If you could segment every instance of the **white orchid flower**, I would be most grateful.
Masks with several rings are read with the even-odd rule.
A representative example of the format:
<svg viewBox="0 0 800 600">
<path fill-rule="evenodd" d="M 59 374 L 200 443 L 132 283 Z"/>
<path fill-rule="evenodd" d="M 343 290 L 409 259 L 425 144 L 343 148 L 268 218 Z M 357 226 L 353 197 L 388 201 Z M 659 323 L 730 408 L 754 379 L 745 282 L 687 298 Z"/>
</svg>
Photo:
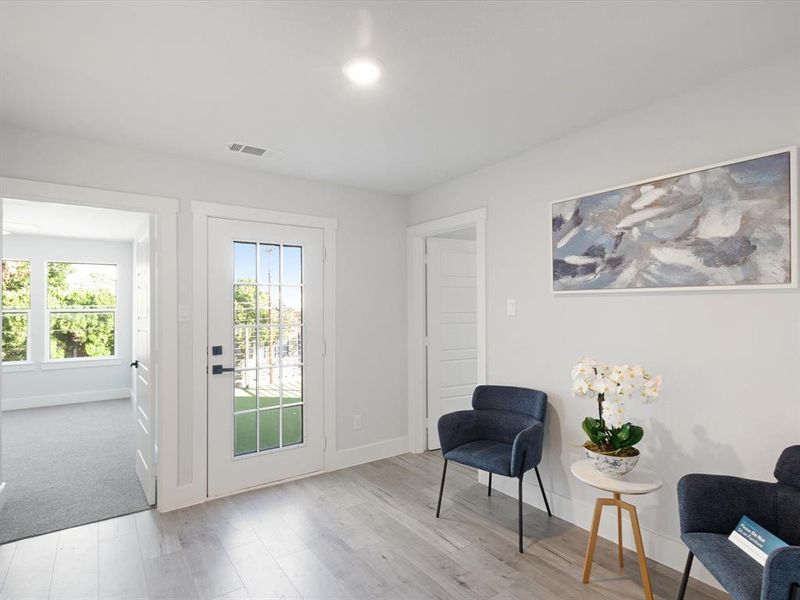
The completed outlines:
<svg viewBox="0 0 800 600">
<path fill-rule="evenodd" d="M 586 380 L 581 378 L 577 378 L 573 381 L 572 390 L 574 395 L 585 395 L 589 390 L 589 386 Z"/>
<path fill-rule="evenodd" d="M 608 379 L 600 374 L 590 381 L 589 388 L 599 394 L 604 394 L 609 392 L 612 388 L 612 382 Z"/>
<path fill-rule="evenodd" d="M 614 365 L 611 369 L 609 376 L 609 379 L 615 383 L 620 384 L 628 378 L 629 378 L 629 369 L 628 365 Z"/>
<path fill-rule="evenodd" d="M 634 365 L 630 367 L 630 374 L 632 378 L 636 379 L 641 378 L 645 376 L 645 372 L 643 368 L 639 365 Z"/>
<path fill-rule="evenodd" d="M 574 366 L 571 375 L 573 379 L 579 378 L 583 378 L 594 372 L 590 368 L 582 363 L 579 363 Z"/>
<path fill-rule="evenodd" d="M 615 428 L 620 428 L 625 422 L 624 402 L 617 400 L 605 400 L 602 405 L 602 415 L 606 425 Z"/>
</svg>

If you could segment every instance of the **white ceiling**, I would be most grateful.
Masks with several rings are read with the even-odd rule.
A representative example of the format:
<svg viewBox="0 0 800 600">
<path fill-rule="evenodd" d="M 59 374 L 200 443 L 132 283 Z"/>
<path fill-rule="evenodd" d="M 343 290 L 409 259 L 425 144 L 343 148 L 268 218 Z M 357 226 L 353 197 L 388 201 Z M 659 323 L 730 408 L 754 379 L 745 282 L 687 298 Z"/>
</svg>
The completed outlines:
<svg viewBox="0 0 800 600">
<path fill-rule="evenodd" d="M 143 214 L 107 209 L 51 203 L 35 202 L 13 199 L 3 199 L 3 229 L 13 235 L 32 235 L 104 240 L 117 240 L 121 241 L 134 240 L 147 222 L 148 217 Z"/>
<path fill-rule="evenodd" d="M 3 76 L 2 120 L 12 124 L 274 172 L 404 194 L 417 191 L 615 115 L 635 109 L 800 47 L 800 2 L 349 2 L 117 2 L 113 1 L 23 2 L 0 2 L 0 66 Z M 379 58 L 385 64 L 385 78 L 370 89 L 355 89 L 341 74 L 342 63 L 361 53 Z M 224 146 L 233 141 L 282 150 L 284 155 L 272 160 L 228 152 Z"/>
</svg>

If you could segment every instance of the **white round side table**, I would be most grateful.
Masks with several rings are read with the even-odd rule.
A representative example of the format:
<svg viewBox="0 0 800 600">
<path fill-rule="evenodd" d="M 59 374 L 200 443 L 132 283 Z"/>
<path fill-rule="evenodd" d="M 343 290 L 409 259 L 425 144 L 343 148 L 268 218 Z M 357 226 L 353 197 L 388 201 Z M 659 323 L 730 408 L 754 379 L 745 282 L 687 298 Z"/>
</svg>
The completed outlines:
<svg viewBox="0 0 800 600">
<path fill-rule="evenodd" d="M 623 567 L 622 509 L 629 512 L 645 596 L 646 600 L 653 600 L 653 596 L 636 508 L 635 506 L 621 499 L 621 495 L 641 495 L 650 493 L 662 487 L 663 483 L 645 471 L 633 471 L 618 479 L 601 474 L 593 468 L 592 461 L 587 459 L 572 463 L 571 472 L 576 478 L 589 486 L 612 493 L 612 498 L 600 498 L 596 500 L 593 519 L 586 553 L 582 583 L 589 583 L 593 557 L 598 535 L 598 531 L 603 507 L 608 506 L 615 506 L 617 510 L 618 555 L 619 567 Z"/>
</svg>

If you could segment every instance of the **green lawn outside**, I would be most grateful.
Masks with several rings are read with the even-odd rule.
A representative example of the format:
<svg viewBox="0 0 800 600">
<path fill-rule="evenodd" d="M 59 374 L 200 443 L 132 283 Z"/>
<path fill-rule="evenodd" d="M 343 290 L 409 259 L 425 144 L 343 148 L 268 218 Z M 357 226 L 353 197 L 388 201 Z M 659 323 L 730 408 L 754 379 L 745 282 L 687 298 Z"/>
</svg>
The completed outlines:
<svg viewBox="0 0 800 600">
<path fill-rule="evenodd" d="M 258 411 L 261 420 L 260 425 L 260 440 L 257 448 L 256 440 L 257 434 L 256 418 L 257 413 L 253 412 L 234 415 L 235 425 L 234 452 L 236 456 L 253 452 L 257 450 L 266 450 L 279 447 L 279 426 L 278 419 L 281 412 L 283 413 L 283 447 L 303 442 L 303 431 L 302 406 L 294 406 L 292 407 L 271 409 Z"/>
</svg>

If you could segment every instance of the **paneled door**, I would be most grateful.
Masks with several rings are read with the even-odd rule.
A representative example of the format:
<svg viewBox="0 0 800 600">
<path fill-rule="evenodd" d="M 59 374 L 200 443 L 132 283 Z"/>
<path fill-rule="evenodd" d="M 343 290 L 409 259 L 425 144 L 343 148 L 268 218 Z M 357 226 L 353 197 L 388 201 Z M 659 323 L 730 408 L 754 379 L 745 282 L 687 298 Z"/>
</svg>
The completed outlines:
<svg viewBox="0 0 800 600">
<path fill-rule="evenodd" d="M 156 504 L 155 431 L 156 422 L 155 398 L 155 371 L 153 363 L 155 338 L 151 316 L 151 307 L 154 303 L 154 285 L 153 278 L 155 271 L 152 267 L 156 257 L 152 254 L 151 233 L 154 229 L 155 217 L 151 216 L 148 225 L 136 239 L 134 260 L 135 266 L 134 329 L 133 368 L 132 399 L 134 410 L 136 434 L 136 470 L 149 504 Z"/>
<path fill-rule="evenodd" d="M 426 242 L 426 281 L 427 397 L 427 449 L 436 449 L 440 447 L 437 425 L 438 419 L 442 414 L 469 408 L 471 404 L 471 395 L 478 381 L 477 344 L 477 278 L 476 241 L 440 238 L 429 238 Z"/>
<path fill-rule="evenodd" d="M 208 476 L 209 496 L 220 495 L 321 470 L 324 464 L 323 397 L 323 233 L 321 229 L 212 218 L 208 226 L 208 335 L 209 345 L 208 390 Z"/>
</svg>

